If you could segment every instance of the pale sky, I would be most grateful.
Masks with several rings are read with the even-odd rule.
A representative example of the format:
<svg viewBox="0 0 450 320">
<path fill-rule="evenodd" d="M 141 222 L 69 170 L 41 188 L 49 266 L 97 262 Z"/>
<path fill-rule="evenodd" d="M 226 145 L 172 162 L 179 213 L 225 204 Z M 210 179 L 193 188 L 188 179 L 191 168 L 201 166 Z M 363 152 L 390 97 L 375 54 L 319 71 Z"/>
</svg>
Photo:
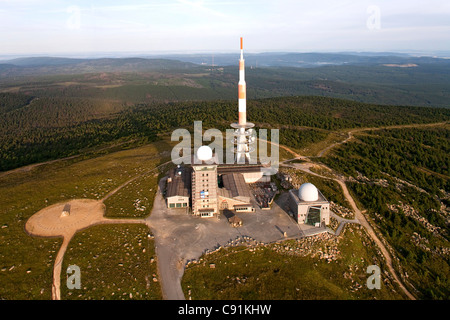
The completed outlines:
<svg viewBox="0 0 450 320">
<path fill-rule="evenodd" d="M 315 51 L 436 51 L 441 50 L 450 51 L 450 0 L 410 0 L 406 1 L 384 0 L 271 0 L 154 0 L 106 1 L 6 0 L 0 0 L 0 55 L 15 54 L 58 54 L 108 52 L 140 52 L 145 53 L 182 52 L 236 52 L 239 48 L 239 37 L 243 35 L 245 48 L 249 52 L 284 51 L 310 52 Z"/>
</svg>

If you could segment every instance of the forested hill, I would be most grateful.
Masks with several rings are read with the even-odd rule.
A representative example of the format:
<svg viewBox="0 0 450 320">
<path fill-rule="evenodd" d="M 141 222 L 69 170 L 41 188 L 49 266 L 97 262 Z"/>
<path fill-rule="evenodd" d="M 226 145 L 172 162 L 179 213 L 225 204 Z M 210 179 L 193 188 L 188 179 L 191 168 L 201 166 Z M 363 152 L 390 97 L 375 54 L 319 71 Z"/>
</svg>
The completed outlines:
<svg viewBox="0 0 450 320">
<path fill-rule="evenodd" d="M 77 59 L 38 57 L 0 61 L 0 92 L 14 92 L 25 93 L 31 96 L 76 97 L 121 101 L 129 104 L 159 102 L 222 100 L 237 100 L 238 69 L 236 57 L 232 66 L 214 67 L 175 60 L 134 58 L 114 59 L 110 58 L 94 59 Z M 415 58 L 386 56 L 380 58 L 372 57 L 365 63 L 355 61 L 365 61 L 365 57 L 356 60 L 352 63 L 342 63 L 345 56 L 326 56 L 332 62 L 321 64 L 317 68 L 287 66 L 281 59 L 278 66 L 262 67 L 246 60 L 247 95 L 249 99 L 303 95 L 339 98 L 374 104 L 427 106 L 436 107 L 450 107 L 450 59 Z M 316 59 L 324 58 L 323 55 L 315 55 Z M 311 58 L 307 61 L 315 61 Z"/>
<path fill-rule="evenodd" d="M 194 64 L 189 62 L 183 62 L 175 60 L 163 59 L 127 58 L 110 58 L 88 59 L 80 59 L 49 57 L 32 57 L 28 58 L 21 58 L 0 62 L 0 78 L 5 78 L 21 76 L 76 74 L 99 72 L 135 72 L 145 70 L 182 70 L 198 67 Z"/>
<path fill-rule="evenodd" d="M 328 65 L 371 65 L 394 64 L 402 65 L 413 64 L 427 64 L 450 65 L 450 60 L 444 58 L 433 56 L 421 56 L 402 53 L 390 52 L 364 52 L 360 53 L 352 52 L 340 53 L 302 52 L 269 52 L 257 53 L 245 52 L 246 65 L 256 67 L 291 67 L 310 68 Z M 112 61 L 116 60 L 115 64 L 125 63 L 129 60 L 151 60 L 155 61 L 168 59 L 173 61 L 186 62 L 198 65 L 214 66 L 235 66 L 240 53 L 225 53 L 191 54 L 186 53 L 182 54 L 168 54 L 140 55 L 136 58 L 86 58 L 82 59 L 78 58 L 50 57 L 32 57 L 18 58 L 6 60 L 0 60 L 0 63 L 29 67 L 34 66 L 45 66 L 74 65 L 82 63 L 89 63 L 95 65 L 97 61 L 106 60 Z"/>
<path fill-rule="evenodd" d="M 146 142 L 159 139 L 158 133 L 167 133 L 179 127 L 191 128 L 195 120 L 202 120 L 204 127 L 213 127 L 221 130 L 228 129 L 230 123 L 237 119 L 237 103 L 228 101 L 190 102 L 151 104 L 140 104 L 124 108 L 117 105 L 112 106 L 96 99 L 67 97 L 32 97 L 22 94 L 0 93 L 0 170 L 4 171 L 34 163 L 78 154 L 87 148 L 99 148 L 107 143 L 131 140 Z M 284 126 L 320 128 L 320 136 L 327 132 L 345 128 L 385 126 L 403 124 L 441 122 L 450 120 L 450 109 L 436 108 L 387 106 L 366 104 L 340 99 L 309 96 L 260 99 L 248 101 L 249 120 L 265 127 L 271 126 L 275 128 Z"/>
</svg>

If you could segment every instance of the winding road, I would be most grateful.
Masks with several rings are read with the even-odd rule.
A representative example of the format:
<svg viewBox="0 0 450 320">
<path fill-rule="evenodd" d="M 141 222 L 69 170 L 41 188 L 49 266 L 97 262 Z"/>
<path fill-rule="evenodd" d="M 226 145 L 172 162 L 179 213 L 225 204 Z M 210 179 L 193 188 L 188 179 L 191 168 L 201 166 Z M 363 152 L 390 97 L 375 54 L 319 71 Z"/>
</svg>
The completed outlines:
<svg viewBox="0 0 450 320">
<path fill-rule="evenodd" d="M 357 206 L 354 200 L 350 194 L 343 178 L 336 175 L 334 178 L 321 175 L 310 170 L 311 166 L 319 167 L 328 171 L 332 172 L 332 170 L 323 164 L 315 163 L 308 157 L 302 156 L 293 150 L 285 146 L 278 145 L 295 156 L 295 159 L 299 159 L 307 161 L 303 163 L 287 164 L 291 159 L 285 161 L 283 165 L 300 170 L 306 173 L 311 174 L 324 179 L 330 179 L 336 181 L 340 186 L 346 199 L 349 203 L 355 213 L 356 220 L 365 228 L 370 237 L 379 248 L 385 259 L 387 266 L 395 281 L 410 300 L 416 300 L 415 296 L 409 292 L 400 279 L 393 266 L 392 258 L 388 250 L 379 238 L 363 214 Z M 409 125 L 400 125 L 376 128 L 362 128 L 349 131 L 347 138 L 340 142 L 337 142 L 325 148 L 318 153 L 318 157 L 322 157 L 328 151 L 337 146 L 349 142 L 353 137 L 353 133 L 358 132 L 373 130 L 408 128 L 427 127 L 437 126 L 447 124 L 447 122 L 442 122 L 438 123 L 423 124 Z M 343 226 L 342 222 L 339 227 Z"/>
</svg>

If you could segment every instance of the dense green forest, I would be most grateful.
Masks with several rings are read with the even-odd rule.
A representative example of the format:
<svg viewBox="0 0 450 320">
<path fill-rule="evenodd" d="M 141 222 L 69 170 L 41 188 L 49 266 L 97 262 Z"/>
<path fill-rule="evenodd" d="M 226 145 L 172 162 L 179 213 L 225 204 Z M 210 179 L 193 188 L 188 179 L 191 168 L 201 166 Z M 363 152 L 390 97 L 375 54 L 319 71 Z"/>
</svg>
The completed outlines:
<svg viewBox="0 0 450 320">
<path fill-rule="evenodd" d="M 22 107 L 27 105 L 32 99 L 33 98 L 29 96 L 24 94 L 1 93 L 0 93 L 0 115 L 5 114 L 11 111 Z"/>
<path fill-rule="evenodd" d="M 450 181 L 444 177 L 450 175 L 449 169 L 450 159 L 450 131 L 448 127 L 432 128 L 397 129 L 370 131 L 365 134 L 357 135 L 358 143 L 350 143 L 336 151 L 335 157 L 323 159 L 326 163 L 350 176 L 356 177 L 358 172 L 371 179 L 381 179 L 386 177 L 386 173 L 409 181 L 434 194 L 439 194 L 441 189 L 450 190 Z"/>
<path fill-rule="evenodd" d="M 230 129 L 229 124 L 236 121 L 237 108 L 236 103 L 228 101 L 154 103 L 126 106 L 118 100 L 108 101 L 89 98 L 63 97 L 32 97 L 22 94 L 4 93 L 1 108 L 3 114 L 0 120 L 0 170 L 3 171 L 33 163 L 77 154 L 82 150 L 118 140 L 142 139 L 146 141 L 153 141 L 159 138 L 157 133 L 166 133 L 180 127 L 191 128 L 195 120 L 202 120 L 204 128 Z M 325 138 L 327 131 L 359 127 L 375 127 L 402 124 L 447 121 L 450 117 L 450 109 L 372 105 L 338 99 L 306 96 L 308 97 L 290 97 L 262 99 L 249 101 L 248 106 L 249 120 L 265 127 L 279 128 L 285 126 L 292 127 L 292 130 L 282 130 L 281 141 L 291 147 L 298 148 Z M 302 130 L 303 140 L 295 139 L 301 133 L 294 130 Z"/>
<path fill-rule="evenodd" d="M 426 128 L 408 128 L 367 131 L 356 135 L 355 139 L 334 150 L 332 155 L 319 159 L 335 170 L 352 178 L 348 183 L 350 189 L 375 222 L 383 235 L 399 254 L 400 264 L 409 275 L 409 279 L 416 289 L 420 291 L 423 298 L 434 299 L 446 299 L 450 296 L 448 277 L 449 272 L 448 245 L 450 238 L 450 229 L 444 207 L 450 205 L 448 195 L 450 188 L 449 160 L 450 126 L 446 125 Z"/>
<path fill-rule="evenodd" d="M 287 129 L 281 128 L 279 134 L 280 144 L 285 145 L 292 148 L 300 149 L 309 145 L 325 139 L 328 135 L 327 131 L 312 128 L 302 129 Z"/>
</svg>

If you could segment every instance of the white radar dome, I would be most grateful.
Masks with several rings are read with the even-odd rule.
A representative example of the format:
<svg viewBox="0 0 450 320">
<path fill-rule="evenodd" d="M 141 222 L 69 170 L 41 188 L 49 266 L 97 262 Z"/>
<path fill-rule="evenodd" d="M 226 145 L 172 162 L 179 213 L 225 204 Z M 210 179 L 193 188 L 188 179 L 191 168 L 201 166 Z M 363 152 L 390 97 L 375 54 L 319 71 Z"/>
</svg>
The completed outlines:
<svg viewBox="0 0 450 320">
<path fill-rule="evenodd" d="M 197 153 L 197 158 L 202 161 L 206 161 L 211 159 L 212 157 L 212 149 L 208 146 L 202 146 L 198 148 Z"/>
<path fill-rule="evenodd" d="M 313 184 L 309 183 L 305 183 L 300 186 L 298 193 L 299 198 L 303 201 L 317 201 L 319 197 L 318 190 Z"/>
</svg>

